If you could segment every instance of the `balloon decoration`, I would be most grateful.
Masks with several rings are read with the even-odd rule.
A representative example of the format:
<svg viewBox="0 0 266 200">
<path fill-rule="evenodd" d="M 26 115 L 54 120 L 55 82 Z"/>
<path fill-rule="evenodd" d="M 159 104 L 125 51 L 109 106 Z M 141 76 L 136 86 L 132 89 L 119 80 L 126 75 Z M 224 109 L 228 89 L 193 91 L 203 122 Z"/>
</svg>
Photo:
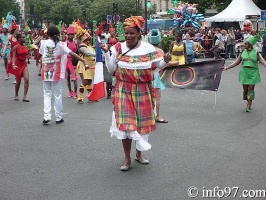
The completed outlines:
<svg viewBox="0 0 266 200">
<path fill-rule="evenodd" d="M 204 21 L 204 17 L 203 14 L 198 14 L 197 7 L 196 9 L 197 4 L 191 4 L 179 2 L 176 0 L 172 0 L 173 5 L 174 3 L 174 8 L 172 8 L 168 10 L 168 14 L 174 14 L 174 18 L 173 16 L 174 22 L 174 26 L 178 28 L 190 27 L 194 27 L 195 29 L 199 29 L 201 26 L 198 22 Z"/>
</svg>

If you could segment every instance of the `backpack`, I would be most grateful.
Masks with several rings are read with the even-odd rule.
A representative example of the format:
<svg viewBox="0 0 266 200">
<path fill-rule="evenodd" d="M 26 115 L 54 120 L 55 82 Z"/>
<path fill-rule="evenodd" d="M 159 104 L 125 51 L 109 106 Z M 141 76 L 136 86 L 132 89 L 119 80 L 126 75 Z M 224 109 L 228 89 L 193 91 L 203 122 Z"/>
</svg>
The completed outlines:
<svg viewBox="0 0 266 200">
<path fill-rule="evenodd" d="M 74 57 L 72 57 L 72 64 L 73 66 L 77 66 L 79 60 L 78 60 Z M 75 53 L 78 55 L 79 55 L 79 51 L 78 51 L 80 47 L 76 49 Z"/>
</svg>

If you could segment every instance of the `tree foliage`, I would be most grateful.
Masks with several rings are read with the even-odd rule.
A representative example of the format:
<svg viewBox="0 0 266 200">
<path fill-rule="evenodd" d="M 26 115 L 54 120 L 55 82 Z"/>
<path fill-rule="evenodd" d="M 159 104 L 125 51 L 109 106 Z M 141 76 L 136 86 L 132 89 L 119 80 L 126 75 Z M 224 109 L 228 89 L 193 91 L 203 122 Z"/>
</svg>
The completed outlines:
<svg viewBox="0 0 266 200">
<path fill-rule="evenodd" d="M 56 24 L 62 19 L 66 24 L 70 24 L 74 20 L 79 19 L 84 22 L 84 21 L 88 21 L 90 25 L 94 19 L 98 21 L 96 22 L 106 21 L 106 15 L 113 15 L 113 4 L 114 0 L 26 0 L 25 5 L 26 18 L 31 21 L 39 21 L 37 22 L 48 20 Z M 230 4 L 232 0 L 192 0 L 188 0 L 185 2 L 192 3 L 196 3 L 199 13 L 205 13 L 206 9 L 210 8 L 214 3 L 218 11 L 219 12 L 226 8 Z M 122 21 L 123 20 L 132 15 L 136 15 L 137 13 L 135 0 L 115 0 L 118 4 L 118 13 Z M 266 9 L 265 0 L 252 0 L 262 9 Z M 0 0 L 0 7 L 6 7 L 8 2 L 13 2 L 16 0 Z M 151 9 L 148 9 L 148 19 L 151 14 L 155 14 L 155 10 L 153 6 Z M 30 15 L 30 5 L 34 5 L 34 15 Z M 139 13 L 140 15 L 144 16 L 143 8 L 140 8 Z"/>
<path fill-rule="evenodd" d="M 28 0 L 24 3 L 26 3 L 25 8 L 27 15 L 27 19 L 31 20 L 40 21 L 44 21 L 49 20 L 56 24 L 61 20 L 68 24 L 72 23 L 72 21 L 79 19 L 84 22 L 85 21 L 92 23 L 93 19 L 99 21 L 97 22 L 106 21 L 106 15 L 113 15 L 113 0 L 55 0 L 57 1 L 51 0 L 44 0 L 40 1 L 34 0 Z M 118 14 L 120 15 L 121 21 L 128 17 L 132 15 L 136 15 L 136 6 L 135 1 L 131 0 L 115 0 L 118 4 Z M 34 16 L 30 12 L 30 7 L 32 4 L 34 7 Z M 140 12 L 143 13 L 143 11 L 141 8 Z"/>
<path fill-rule="evenodd" d="M 12 12 L 12 13 L 17 19 L 19 22 L 20 16 L 21 18 L 20 13 L 20 7 L 18 3 L 17 4 L 16 0 L 0 0 L 0 15 L 1 19 L 3 17 L 5 18 L 8 12 Z M 19 23 L 18 21 L 17 23 Z"/>
</svg>

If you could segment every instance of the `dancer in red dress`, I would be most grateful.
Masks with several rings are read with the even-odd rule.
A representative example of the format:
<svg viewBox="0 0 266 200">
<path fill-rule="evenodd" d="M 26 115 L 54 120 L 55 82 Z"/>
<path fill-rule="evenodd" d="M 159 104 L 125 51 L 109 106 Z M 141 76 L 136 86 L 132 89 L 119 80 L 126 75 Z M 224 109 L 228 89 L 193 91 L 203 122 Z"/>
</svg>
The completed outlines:
<svg viewBox="0 0 266 200">
<path fill-rule="evenodd" d="M 17 39 L 18 43 L 17 45 L 13 47 L 13 52 L 11 62 L 13 71 L 12 69 L 11 73 L 15 75 L 17 83 L 16 82 L 15 89 L 15 96 L 14 100 L 18 101 L 19 100 L 18 95 L 19 90 L 22 76 L 24 79 L 24 91 L 23 100 L 24 102 L 28 102 L 30 101 L 26 98 L 29 86 L 29 74 L 27 66 L 27 59 L 29 55 L 29 52 L 27 46 L 24 45 L 25 41 L 25 35 L 20 33 L 18 34 L 17 35 Z"/>
</svg>

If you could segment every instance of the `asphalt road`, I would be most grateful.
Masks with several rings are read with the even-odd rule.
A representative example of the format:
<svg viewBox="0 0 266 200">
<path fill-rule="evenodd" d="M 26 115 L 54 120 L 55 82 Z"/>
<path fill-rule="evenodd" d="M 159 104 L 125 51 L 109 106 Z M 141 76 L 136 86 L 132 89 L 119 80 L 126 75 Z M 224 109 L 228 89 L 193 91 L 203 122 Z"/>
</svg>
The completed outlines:
<svg viewBox="0 0 266 200">
<path fill-rule="evenodd" d="M 55 124 L 55 117 L 48 126 L 42 125 L 43 115 L 43 100 L 42 83 L 37 74 L 37 69 L 33 63 L 29 65 L 30 77 L 30 85 L 28 97 L 31 103 L 22 102 L 23 86 L 20 92 L 20 101 L 14 101 L 14 92 L 13 77 L 9 81 L 4 80 L 4 67 L 1 59 L 0 66 L 0 200 L 140 200 L 179 200 L 190 199 L 187 191 L 192 185 L 198 188 L 198 196 L 193 199 L 205 199 L 210 196 L 217 200 L 219 196 L 228 199 L 240 199 L 247 195 L 254 196 L 257 189 L 266 191 L 266 144 L 266 69 L 260 65 L 261 71 L 262 83 L 255 87 L 256 95 L 253 108 L 251 113 L 244 113 L 246 102 L 242 100 L 242 87 L 238 80 L 239 66 L 223 73 L 219 90 L 217 94 L 217 104 L 214 109 L 214 93 L 209 91 L 179 90 L 167 89 L 162 92 L 161 116 L 170 122 L 166 124 L 158 124 L 157 131 L 151 134 L 149 140 L 153 148 L 143 154 L 150 160 L 150 164 L 145 166 L 134 161 L 134 145 L 132 149 L 132 168 L 126 172 L 121 172 L 119 168 L 123 160 L 122 144 L 119 140 L 110 137 L 109 129 L 111 122 L 112 105 L 110 100 L 104 99 L 97 103 L 85 103 L 81 105 L 74 100 L 67 97 L 67 88 L 65 82 L 63 99 L 65 124 Z M 196 190 L 192 188 L 191 194 L 197 194 Z M 225 64 L 230 64 L 231 60 L 227 60 Z"/>
</svg>

